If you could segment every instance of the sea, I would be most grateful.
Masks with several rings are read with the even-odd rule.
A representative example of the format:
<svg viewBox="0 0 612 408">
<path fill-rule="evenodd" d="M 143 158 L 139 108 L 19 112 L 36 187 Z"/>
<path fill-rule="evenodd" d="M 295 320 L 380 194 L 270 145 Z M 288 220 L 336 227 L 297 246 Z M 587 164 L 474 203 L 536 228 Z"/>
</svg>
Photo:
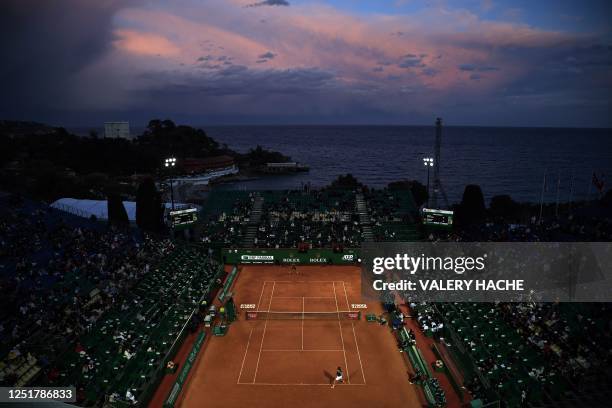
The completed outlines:
<svg viewBox="0 0 612 408">
<path fill-rule="evenodd" d="M 563 202 L 597 198 L 599 193 L 593 182 L 593 175 L 604 184 L 604 191 L 612 187 L 612 129 L 443 126 L 442 133 L 440 165 L 440 179 L 450 204 L 460 202 L 466 185 L 475 184 L 480 186 L 487 202 L 495 195 L 508 194 L 516 201 L 538 203 L 542 198 L 546 202 Z M 309 165 L 310 172 L 279 176 L 263 176 L 253 180 L 216 185 L 216 189 L 260 190 L 265 189 L 297 189 L 308 183 L 315 188 L 328 185 L 341 174 L 351 174 L 364 184 L 381 189 L 391 182 L 401 180 L 417 180 L 426 185 L 427 169 L 423 164 L 423 157 L 434 157 L 435 126 L 359 126 L 341 125 L 265 126 L 261 125 L 217 126 L 201 125 L 208 135 L 238 152 L 246 152 L 259 144 L 264 148 L 281 152 L 295 161 Z M 78 134 L 86 134 L 90 128 L 71 129 Z M 132 134 L 140 134 L 145 129 L 132 126 Z M 429 176 L 433 184 L 433 168 Z"/>
<path fill-rule="evenodd" d="M 561 202 L 595 198 L 600 194 L 593 182 L 593 175 L 604 184 L 604 191 L 612 187 L 612 129 L 485 127 L 466 127 L 444 126 L 442 136 L 439 166 L 441 183 L 451 204 L 460 201 L 466 185 L 475 184 L 480 186 L 487 202 L 495 195 L 507 194 L 518 202 Z M 284 176 L 270 176 L 244 182 L 231 183 L 218 187 L 224 189 L 288 189 L 299 188 L 308 182 L 315 187 L 326 186 L 341 174 L 351 174 L 369 187 L 382 188 L 391 182 L 404 179 L 427 183 L 427 169 L 423 164 L 423 157 L 434 157 L 435 127 L 429 126 L 202 126 L 208 135 L 239 152 L 246 152 L 257 145 L 284 153 L 296 161 L 310 166 L 310 172 Z M 433 183 L 433 168 L 429 178 Z"/>
</svg>

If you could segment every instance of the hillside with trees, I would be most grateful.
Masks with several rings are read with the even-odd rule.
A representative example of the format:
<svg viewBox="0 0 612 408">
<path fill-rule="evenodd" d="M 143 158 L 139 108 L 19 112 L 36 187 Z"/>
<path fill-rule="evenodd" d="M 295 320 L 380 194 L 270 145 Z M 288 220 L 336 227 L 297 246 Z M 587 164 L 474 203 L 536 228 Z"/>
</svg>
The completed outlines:
<svg viewBox="0 0 612 408">
<path fill-rule="evenodd" d="M 105 192 L 111 189 L 125 193 L 118 185 L 134 175 L 157 176 L 165 157 L 187 158 L 207 158 L 222 155 L 231 156 L 242 171 L 255 171 L 256 167 L 267 161 L 285 162 L 291 159 L 277 152 L 270 152 L 258 146 L 245 154 L 238 153 L 208 136 L 204 130 L 184 125 L 176 125 L 173 121 L 155 119 L 150 121 L 144 132 L 133 140 L 100 137 L 96 132 L 90 132 L 89 136 L 81 137 L 71 133 L 63 128 L 55 128 L 32 122 L 0 121 L 0 149 L 3 153 L 0 157 L 0 189 L 23 194 L 39 199 L 50 201 L 67 196 L 78 198 L 105 198 Z"/>
</svg>

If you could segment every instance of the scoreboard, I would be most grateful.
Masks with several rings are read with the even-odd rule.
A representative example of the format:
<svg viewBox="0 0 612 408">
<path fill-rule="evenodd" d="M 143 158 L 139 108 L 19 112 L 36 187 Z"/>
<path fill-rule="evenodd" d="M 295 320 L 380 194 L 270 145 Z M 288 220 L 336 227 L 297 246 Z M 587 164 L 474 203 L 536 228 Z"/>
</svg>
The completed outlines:
<svg viewBox="0 0 612 408">
<path fill-rule="evenodd" d="M 187 228 L 194 224 L 197 220 L 197 214 L 198 210 L 195 208 L 189 208 L 180 210 L 170 211 L 169 214 L 170 226 L 173 228 Z"/>
<path fill-rule="evenodd" d="M 428 226 L 432 226 L 446 228 L 452 228 L 454 211 L 444 210 L 423 208 L 422 212 L 424 225 Z"/>
</svg>

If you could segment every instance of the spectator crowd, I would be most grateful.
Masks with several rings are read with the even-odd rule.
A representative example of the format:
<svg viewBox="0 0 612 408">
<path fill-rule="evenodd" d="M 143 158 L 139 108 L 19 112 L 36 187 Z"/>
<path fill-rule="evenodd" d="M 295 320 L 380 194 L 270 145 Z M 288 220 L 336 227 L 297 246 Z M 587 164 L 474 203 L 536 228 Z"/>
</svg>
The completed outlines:
<svg viewBox="0 0 612 408">
<path fill-rule="evenodd" d="M 174 277 L 162 276 L 155 266 L 177 251 L 175 245 L 170 239 L 157 238 L 128 229 L 117 229 L 59 212 L 43 205 L 21 200 L 3 198 L 0 202 L 0 333 L 0 386 L 26 386 L 34 381 L 38 384 L 67 384 L 76 368 L 64 364 L 74 352 L 78 362 L 76 366 L 81 382 L 100 369 L 99 365 L 104 363 L 91 347 L 87 349 L 83 340 L 94 335 L 103 337 L 101 327 L 114 325 L 108 322 L 109 313 L 117 313 L 132 317 L 151 328 L 167 313 L 160 309 L 158 318 L 146 314 L 153 309 L 144 306 L 144 298 L 136 294 L 155 276 L 160 285 L 153 286 L 142 294 L 156 296 L 154 303 L 167 310 L 182 296 L 189 300 L 186 307 L 200 299 L 194 291 L 197 285 L 182 290 L 179 284 L 175 290 L 172 285 Z M 138 352 L 138 339 L 129 334 L 129 330 L 118 328 L 108 333 L 124 358 L 129 361 Z M 206 257 L 195 257 L 192 262 L 205 262 L 201 266 L 207 271 L 214 271 L 217 266 L 210 264 Z M 213 279 L 209 272 L 204 276 L 200 276 L 198 281 L 204 283 Z M 169 271 L 178 278 L 182 276 L 178 271 Z M 184 270 L 193 277 L 193 270 Z"/>
<path fill-rule="evenodd" d="M 354 192 L 347 190 L 311 190 L 307 191 L 290 191 L 270 192 L 264 193 L 264 208 L 253 246 L 267 248 L 280 248 L 295 247 L 304 242 L 315 248 L 330 247 L 334 245 L 341 245 L 347 247 L 357 247 L 363 239 L 361 227 L 356 213 Z"/>
</svg>

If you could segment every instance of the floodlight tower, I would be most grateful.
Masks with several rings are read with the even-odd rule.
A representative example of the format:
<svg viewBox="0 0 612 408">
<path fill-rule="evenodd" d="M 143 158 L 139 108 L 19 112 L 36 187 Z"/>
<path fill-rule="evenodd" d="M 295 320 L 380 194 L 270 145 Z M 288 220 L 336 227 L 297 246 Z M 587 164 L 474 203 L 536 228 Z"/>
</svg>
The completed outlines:
<svg viewBox="0 0 612 408">
<path fill-rule="evenodd" d="M 166 158 L 164 162 L 165 167 L 169 170 L 171 170 L 175 167 L 176 163 L 176 158 L 174 157 L 169 157 L 171 158 Z M 170 182 L 171 202 L 171 208 L 173 212 L 174 210 L 174 199 L 173 184 L 173 180 L 171 176 L 169 180 Z"/>
<path fill-rule="evenodd" d="M 433 191 L 431 203 L 433 209 L 439 208 L 438 200 L 440 195 L 441 196 L 447 208 L 448 206 L 448 200 L 440 179 L 440 161 L 441 159 L 440 154 L 441 148 L 442 126 L 442 119 L 437 117 L 436 122 L 436 130 L 434 152 L 434 168 Z"/>
<path fill-rule="evenodd" d="M 427 169 L 427 204 L 429 208 L 430 192 L 430 168 L 434 166 L 434 159 L 430 157 L 426 157 L 424 158 L 423 159 L 423 163 L 424 165 Z"/>
</svg>

